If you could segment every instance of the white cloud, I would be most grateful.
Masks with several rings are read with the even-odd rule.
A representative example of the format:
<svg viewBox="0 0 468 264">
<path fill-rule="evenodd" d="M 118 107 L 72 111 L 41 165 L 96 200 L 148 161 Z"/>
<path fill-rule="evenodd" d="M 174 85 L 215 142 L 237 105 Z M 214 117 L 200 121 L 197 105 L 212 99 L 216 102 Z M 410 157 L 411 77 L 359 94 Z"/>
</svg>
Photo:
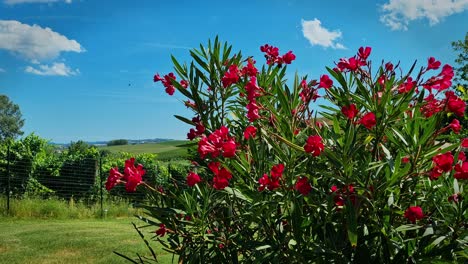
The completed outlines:
<svg viewBox="0 0 468 264">
<path fill-rule="evenodd" d="M 320 21 L 316 18 L 310 21 L 304 20 L 301 21 L 302 27 L 302 31 L 305 38 L 308 39 L 312 46 L 317 45 L 322 46 L 326 48 L 330 47 L 334 49 L 345 49 L 345 46 L 342 44 L 335 41 L 342 37 L 342 33 L 338 30 L 331 31 L 322 26 Z"/>
<path fill-rule="evenodd" d="M 389 2 L 381 6 L 383 13 L 379 20 L 393 30 L 407 30 L 409 23 L 414 20 L 427 18 L 429 21 L 430 25 L 434 25 L 440 22 L 444 18 L 453 14 L 462 12 L 468 9 L 468 0 L 389 0 Z"/>
<path fill-rule="evenodd" d="M 72 0 L 4 0 L 4 3 L 10 5 L 20 4 L 27 3 L 49 3 L 58 2 L 62 2 L 62 1 L 69 4 L 72 3 Z"/>
<path fill-rule="evenodd" d="M 67 66 L 63 63 L 59 63 L 55 62 L 51 66 L 47 65 L 40 65 L 36 68 L 29 66 L 26 67 L 25 72 L 37 75 L 50 76 L 67 76 L 76 75 L 80 73 L 78 69 L 74 70 Z"/>
<path fill-rule="evenodd" d="M 18 21 L 10 20 L 0 20 L 0 48 L 20 55 L 32 61 L 38 61 L 50 59 L 53 59 L 59 56 L 61 52 L 83 52 L 85 51 L 77 41 L 71 40 L 47 27 L 43 28 L 37 25 L 31 25 L 24 24 Z"/>
</svg>

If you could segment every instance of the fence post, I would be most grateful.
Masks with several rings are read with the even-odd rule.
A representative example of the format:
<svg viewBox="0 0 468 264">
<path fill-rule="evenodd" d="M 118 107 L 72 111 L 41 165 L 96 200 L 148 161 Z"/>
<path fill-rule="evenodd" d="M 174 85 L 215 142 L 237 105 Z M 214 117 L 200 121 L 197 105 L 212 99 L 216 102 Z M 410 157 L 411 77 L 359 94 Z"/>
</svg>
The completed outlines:
<svg viewBox="0 0 468 264">
<path fill-rule="evenodd" d="M 7 215 L 10 215 L 10 200 L 11 186 L 10 177 L 11 179 L 10 172 L 10 141 L 8 141 L 7 150 L 7 166 L 6 170 L 7 174 Z"/>
<path fill-rule="evenodd" d="M 101 218 L 103 218 L 103 188 L 102 183 L 103 185 L 103 179 L 102 174 L 103 176 L 102 168 L 102 164 L 103 154 L 101 151 L 99 161 L 99 169 L 100 191 L 100 204 L 101 214 Z"/>
</svg>

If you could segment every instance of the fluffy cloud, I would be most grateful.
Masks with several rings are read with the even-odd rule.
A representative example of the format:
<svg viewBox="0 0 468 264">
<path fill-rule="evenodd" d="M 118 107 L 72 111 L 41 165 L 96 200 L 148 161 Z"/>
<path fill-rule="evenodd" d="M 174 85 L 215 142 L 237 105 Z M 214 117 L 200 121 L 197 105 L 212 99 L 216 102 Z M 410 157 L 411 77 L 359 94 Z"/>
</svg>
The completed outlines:
<svg viewBox="0 0 468 264">
<path fill-rule="evenodd" d="M 342 44 L 335 41 L 341 38 L 342 34 L 339 30 L 331 31 L 322 26 L 320 21 L 316 18 L 310 21 L 304 20 L 301 21 L 302 27 L 302 31 L 305 38 L 308 39 L 312 46 L 317 45 L 322 46 L 326 48 L 330 47 L 334 49 L 345 49 L 345 46 Z"/>
<path fill-rule="evenodd" d="M 47 3 L 60 2 L 64 1 L 64 2 L 69 4 L 73 1 L 71 0 L 4 0 L 4 3 L 7 4 L 11 5 L 27 3 Z"/>
<path fill-rule="evenodd" d="M 74 70 L 67 66 L 63 63 L 53 63 L 51 66 L 47 65 L 39 65 L 35 68 L 31 66 L 26 67 L 25 72 L 37 75 L 50 76 L 68 76 L 80 74 L 78 69 Z"/>
<path fill-rule="evenodd" d="M 20 55 L 32 61 L 35 60 L 41 61 L 41 60 L 57 58 L 61 52 L 83 52 L 84 50 L 77 41 L 68 39 L 68 38 L 58 33 L 53 31 L 49 28 L 43 28 L 37 25 L 32 25 L 32 26 L 13 20 L 0 20 L 0 49 L 7 50 Z"/>
<path fill-rule="evenodd" d="M 409 23 L 414 20 L 427 18 L 429 21 L 430 25 L 434 25 L 440 22 L 440 20 L 453 14 L 462 12 L 468 9 L 468 0 L 389 0 L 389 2 L 381 6 L 383 13 L 380 18 L 381 22 L 388 26 L 393 30 L 407 30 Z"/>
</svg>

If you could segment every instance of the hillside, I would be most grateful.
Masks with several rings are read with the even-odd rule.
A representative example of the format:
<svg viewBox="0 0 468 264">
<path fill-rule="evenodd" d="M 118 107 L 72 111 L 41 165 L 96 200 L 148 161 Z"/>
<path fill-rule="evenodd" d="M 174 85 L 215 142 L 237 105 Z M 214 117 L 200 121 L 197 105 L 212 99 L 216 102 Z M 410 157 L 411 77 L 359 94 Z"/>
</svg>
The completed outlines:
<svg viewBox="0 0 468 264">
<path fill-rule="evenodd" d="M 147 153 L 151 153 L 158 154 L 158 159 L 165 159 L 178 158 L 183 157 L 187 155 L 187 147 L 178 147 L 182 145 L 189 143 L 191 141 L 181 140 L 171 140 L 163 142 L 155 143 L 134 144 L 114 146 L 105 146 L 99 147 L 99 149 L 108 150 L 114 153 L 119 152 L 127 152 L 136 154 Z"/>
</svg>

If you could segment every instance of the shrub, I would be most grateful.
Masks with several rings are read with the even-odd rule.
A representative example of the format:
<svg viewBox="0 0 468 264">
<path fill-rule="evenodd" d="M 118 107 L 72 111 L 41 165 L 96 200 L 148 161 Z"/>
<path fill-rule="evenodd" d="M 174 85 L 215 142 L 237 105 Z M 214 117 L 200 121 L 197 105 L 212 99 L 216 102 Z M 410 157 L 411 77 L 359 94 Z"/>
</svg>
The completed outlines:
<svg viewBox="0 0 468 264">
<path fill-rule="evenodd" d="M 108 184 L 124 183 L 129 191 L 139 186 L 150 194 L 148 203 L 143 206 L 148 216 L 142 218 L 156 233 L 153 239 L 178 256 L 181 263 L 240 263 L 409 263 L 435 261 L 458 261 L 466 258 L 468 234 L 466 230 L 467 208 L 464 185 L 468 175 L 468 165 L 463 150 L 468 147 L 468 138 L 460 144 L 457 134 L 461 129 L 455 121 L 446 126 L 442 121 L 447 114 L 463 116 L 466 104 L 451 91 L 452 68 L 432 58 L 416 73 L 414 64 L 407 72 L 388 61 L 376 66 L 369 59 L 371 48 L 361 48 L 354 57 L 340 59 L 335 68 L 326 68 L 327 73 L 314 80 L 296 75 L 292 81 L 286 79 L 287 65 L 293 62 L 295 55 L 290 51 L 280 56 L 278 48 L 268 45 L 260 47 L 266 58 L 266 66 L 258 67 L 252 57 L 244 58 L 241 53 L 231 54 L 232 47 L 216 40 L 190 52 L 194 61 L 183 65 L 173 58 L 175 72 L 162 76 L 156 74 L 153 81 L 161 82 L 169 96 L 177 91 L 186 98 L 185 105 L 194 111 L 194 117 L 175 117 L 193 127 L 186 136 L 198 145 L 198 157 L 183 180 L 178 173 L 170 173 L 169 186 L 162 190 L 144 180 L 145 170 L 132 159 L 126 161 L 124 173 L 115 170 L 109 175 Z M 322 98 L 326 102 L 315 111 L 317 98 Z"/>
</svg>

